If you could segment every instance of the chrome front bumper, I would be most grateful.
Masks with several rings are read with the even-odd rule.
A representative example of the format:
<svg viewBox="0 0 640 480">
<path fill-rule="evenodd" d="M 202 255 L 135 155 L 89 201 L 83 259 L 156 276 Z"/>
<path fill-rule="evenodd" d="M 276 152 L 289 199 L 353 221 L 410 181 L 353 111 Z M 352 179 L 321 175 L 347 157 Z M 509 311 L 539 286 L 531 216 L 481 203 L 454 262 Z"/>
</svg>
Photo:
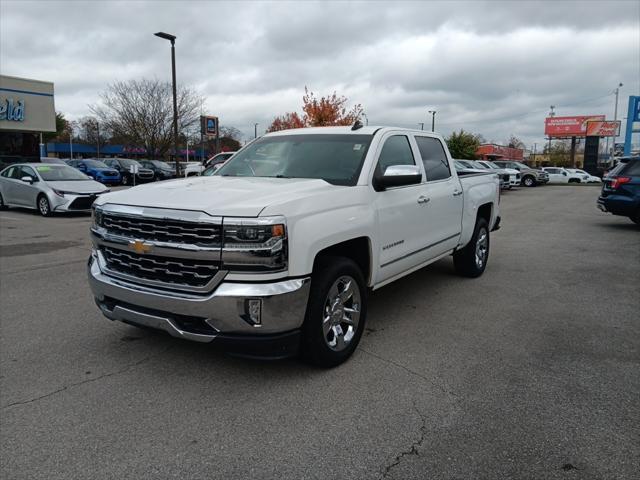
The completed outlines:
<svg viewBox="0 0 640 480">
<path fill-rule="evenodd" d="M 107 318 L 163 330 L 175 337 L 202 342 L 212 342 L 216 337 L 229 335 L 257 337 L 292 331 L 300 328 L 304 319 L 311 278 L 291 279 L 266 283 L 235 283 L 222 281 L 212 292 L 203 295 L 191 293 L 164 290 L 130 282 L 109 276 L 101 271 L 95 251 L 89 259 L 88 272 L 90 286 L 100 309 Z M 261 300 L 261 317 L 259 325 L 247 320 L 247 300 Z"/>
</svg>

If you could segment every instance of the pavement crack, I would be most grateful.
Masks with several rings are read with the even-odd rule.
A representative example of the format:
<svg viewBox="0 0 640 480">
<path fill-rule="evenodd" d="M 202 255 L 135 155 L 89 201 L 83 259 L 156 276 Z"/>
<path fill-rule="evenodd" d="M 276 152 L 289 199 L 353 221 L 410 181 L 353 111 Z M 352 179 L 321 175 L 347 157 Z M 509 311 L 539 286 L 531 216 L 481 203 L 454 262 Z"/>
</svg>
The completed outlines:
<svg viewBox="0 0 640 480">
<path fill-rule="evenodd" d="M 87 379 L 82 381 L 63 386 L 53 391 L 30 399 L 10 403 L 1 407 L 2 410 L 17 406 L 20 406 L 37 402 L 41 400 L 55 395 L 71 388 L 98 381 L 125 373 L 169 351 L 174 346 L 170 346 L 161 351 L 143 358 L 135 362 L 131 363 L 116 371 L 103 374 L 94 378 Z"/>
<path fill-rule="evenodd" d="M 446 394 L 450 395 L 454 397 L 459 397 L 456 393 L 450 390 L 436 382 L 435 382 L 430 378 L 402 364 L 390 359 L 388 359 L 360 347 L 358 350 L 363 352 L 388 364 L 392 365 L 401 369 L 412 375 L 422 379 L 430 384 L 442 392 Z"/>
<path fill-rule="evenodd" d="M 384 467 L 381 478 L 384 479 L 388 477 L 392 469 L 394 469 L 406 456 L 419 455 L 419 449 L 423 444 L 426 436 L 427 430 L 426 417 L 420 412 L 415 403 L 413 403 L 414 410 L 421 419 L 420 435 L 418 439 L 407 449 L 399 452 L 389 464 Z"/>
</svg>

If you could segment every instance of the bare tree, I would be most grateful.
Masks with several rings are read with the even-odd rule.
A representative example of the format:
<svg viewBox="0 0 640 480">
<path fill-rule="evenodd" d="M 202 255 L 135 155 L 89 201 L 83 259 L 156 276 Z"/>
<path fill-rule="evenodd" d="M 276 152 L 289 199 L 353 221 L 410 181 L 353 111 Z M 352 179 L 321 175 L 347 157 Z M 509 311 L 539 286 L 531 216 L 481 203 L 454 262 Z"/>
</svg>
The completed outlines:
<svg viewBox="0 0 640 480">
<path fill-rule="evenodd" d="M 165 156 L 172 146 L 173 138 L 172 121 L 173 123 L 172 87 L 170 83 L 157 80 L 144 79 L 111 83 L 100 96 L 100 103 L 89 108 L 99 118 L 101 128 L 105 128 L 115 137 L 124 140 L 131 146 L 143 147 L 150 158 Z M 179 134 L 185 133 L 199 121 L 199 113 L 203 98 L 189 87 L 181 87 L 177 93 L 178 115 L 178 128 Z"/>
<path fill-rule="evenodd" d="M 506 143 L 508 147 L 521 149 L 525 150 L 525 145 L 523 141 L 516 136 L 512 134 L 509 138 Z"/>
</svg>

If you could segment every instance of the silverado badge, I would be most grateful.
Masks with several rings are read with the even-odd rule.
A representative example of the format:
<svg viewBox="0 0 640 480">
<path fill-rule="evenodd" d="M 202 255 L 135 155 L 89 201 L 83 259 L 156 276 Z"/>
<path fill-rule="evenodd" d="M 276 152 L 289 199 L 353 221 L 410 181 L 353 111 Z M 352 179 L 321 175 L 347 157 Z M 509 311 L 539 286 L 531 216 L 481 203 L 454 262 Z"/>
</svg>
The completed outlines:
<svg viewBox="0 0 640 480">
<path fill-rule="evenodd" d="M 130 241 L 129 243 L 129 247 L 137 253 L 140 254 L 148 253 L 152 249 L 152 245 L 148 244 L 141 240 L 136 240 L 134 241 Z"/>
</svg>

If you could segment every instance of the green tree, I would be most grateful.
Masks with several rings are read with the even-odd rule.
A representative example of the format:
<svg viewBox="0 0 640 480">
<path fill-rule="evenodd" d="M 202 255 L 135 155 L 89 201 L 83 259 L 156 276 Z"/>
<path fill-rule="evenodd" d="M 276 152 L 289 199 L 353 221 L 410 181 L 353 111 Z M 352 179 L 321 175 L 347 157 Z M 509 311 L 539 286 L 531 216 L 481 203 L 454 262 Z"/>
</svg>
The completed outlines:
<svg viewBox="0 0 640 480">
<path fill-rule="evenodd" d="M 458 132 L 453 132 L 445 139 L 450 152 L 453 158 L 460 159 L 477 159 L 476 151 L 482 140 L 482 136 L 467 132 L 462 129 Z"/>
<path fill-rule="evenodd" d="M 63 136 L 66 136 L 68 142 L 68 136 L 69 122 L 65 119 L 64 114 L 60 112 L 56 112 L 56 132 L 51 132 L 43 133 L 43 140 L 45 143 L 54 141 L 55 140 L 62 141 Z"/>
</svg>

